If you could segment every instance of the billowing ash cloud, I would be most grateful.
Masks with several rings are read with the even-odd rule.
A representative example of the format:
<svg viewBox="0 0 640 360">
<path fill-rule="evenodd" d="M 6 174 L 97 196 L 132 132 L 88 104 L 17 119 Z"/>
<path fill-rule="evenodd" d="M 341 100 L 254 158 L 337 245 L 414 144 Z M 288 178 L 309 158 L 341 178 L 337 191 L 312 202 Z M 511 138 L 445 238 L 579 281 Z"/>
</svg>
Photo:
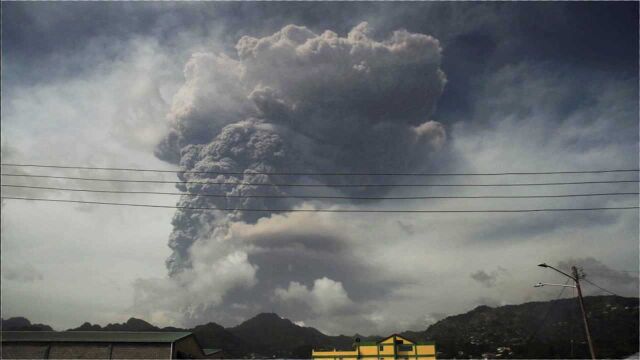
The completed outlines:
<svg viewBox="0 0 640 360">
<path fill-rule="evenodd" d="M 267 306 L 291 313 L 298 302 L 324 314 L 345 311 L 360 297 L 385 296 L 385 278 L 376 274 L 371 265 L 354 255 L 347 236 L 323 222 L 319 215 L 275 215 L 268 212 L 242 212 L 242 208 L 263 209 L 282 209 L 326 207 L 331 205 L 292 199 L 239 198 L 235 195 L 263 195 L 361 193 L 363 188 L 333 188 L 330 184 L 391 182 L 388 178 L 373 176 L 263 175 L 256 172 L 374 172 L 405 171 L 428 167 L 446 140 L 444 126 L 430 119 L 446 81 L 444 73 L 440 70 L 441 50 L 438 41 L 431 36 L 398 30 L 382 41 L 371 39 L 367 23 L 361 23 L 343 37 L 329 30 L 318 34 L 304 27 L 289 25 L 270 36 L 259 38 L 244 36 L 236 43 L 237 57 L 203 52 L 192 55 L 184 70 L 185 83 L 175 96 L 169 115 L 171 130 L 156 148 L 156 157 L 179 165 L 185 171 L 238 173 L 242 175 L 180 173 L 180 179 L 186 181 L 315 184 L 328 186 L 313 189 L 278 186 L 242 185 L 182 184 L 181 191 L 223 194 L 227 197 L 182 196 L 179 206 L 233 208 L 234 212 L 197 212 L 178 210 L 173 220 L 174 229 L 169 244 L 173 252 L 167 261 L 170 277 L 168 281 L 142 281 L 138 284 L 139 298 L 160 292 L 179 294 L 181 299 L 168 296 L 166 307 L 179 307 L 193 318 L 223 306 L 232 313 L 252 315 Z M 331 298 L 319 297 L 318 292 L 331 292 Z"/>
</svg>

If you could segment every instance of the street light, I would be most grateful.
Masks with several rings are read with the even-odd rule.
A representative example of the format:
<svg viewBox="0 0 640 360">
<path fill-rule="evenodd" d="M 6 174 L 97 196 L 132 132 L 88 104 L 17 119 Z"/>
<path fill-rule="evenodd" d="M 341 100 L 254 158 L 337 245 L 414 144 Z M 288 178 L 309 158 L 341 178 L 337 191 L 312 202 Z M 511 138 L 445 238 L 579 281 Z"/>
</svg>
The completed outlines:
<svg viewBox="0 0 640 360">
<path fill-rule="evenodd" d="M 545 283 L 539 282 L 536 284 L 532 286 L 535 287 L 552 286 L 556 286 L 567 287 L 575 288 L 577 287 L 573 285 L 561 284 Z"/>
<path fill-rule="evenodd" d="M 567 285 L 542 283 L 540 282 L 533 287 L 541 287 L 546 285 L 561 286 L 573 287 L 577 289 L 579 303 L 582 313 L 585 331 L 588 342 L 591 358 L 595 360 L 596 359 L 595 352 L 592 341 L 590 333 L 588 320 L 586 315 L 586 311 L 584 305 L 583 298 L 579 281 L 580 276 L 579 275 L 576 266 L 571 267 L 573 275 L 570 275 L 556 268 L 545 263 L 540 263 L 542 264 L 538 264 L 539 267 L 550 268 L 563 275 L 569 278 L 575 282 L 575 286 Z"/>
<path fill-rule="evenodd" d="M 556 268 L 545 263 L 538 264 L 539 267 L 548 268 L 550 268 L 562 274 L 567 277 L 571 278 L 572 280 L 576 281 L 577 277 L 577 275 L 576 276 L 576 277 L 570 275 Z M 577 274 L 577 271 L 576 273 Z"/>
</svg>

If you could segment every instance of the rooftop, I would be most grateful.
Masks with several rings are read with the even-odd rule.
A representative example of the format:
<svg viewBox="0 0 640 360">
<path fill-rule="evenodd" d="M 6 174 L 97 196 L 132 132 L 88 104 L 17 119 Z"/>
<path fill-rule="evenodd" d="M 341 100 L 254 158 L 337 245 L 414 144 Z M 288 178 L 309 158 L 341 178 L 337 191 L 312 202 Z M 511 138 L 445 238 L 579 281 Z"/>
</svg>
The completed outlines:
<svg viewBox="0 0 640 360">
<path fill-rule="evenodd" d="M 142 332 L 96 331 L 67 331 L 63 332 L 47 331 L 2 331 L 0 337 L 3 342 L 105 342 L 160 343 L 171 343 L 191 335 L 191 332 Z"/>
</svg>

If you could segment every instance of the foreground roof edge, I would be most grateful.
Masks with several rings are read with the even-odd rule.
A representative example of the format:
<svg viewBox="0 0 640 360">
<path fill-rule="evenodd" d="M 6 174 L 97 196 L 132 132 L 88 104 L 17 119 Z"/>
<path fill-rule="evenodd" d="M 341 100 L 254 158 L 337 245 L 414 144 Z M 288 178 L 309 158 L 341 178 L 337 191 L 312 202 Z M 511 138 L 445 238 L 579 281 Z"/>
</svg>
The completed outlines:
<svg viewBox="0 0 640 360">
<path fill-rule="evenodd" d="M 3 342 L 39 341 L 46 342 L 162 342 L 174 342 L 193 335 L 193 332 L 163 332 L 165 331 L 149 332 L 121 331 L 64 331 L 60 332 L 54 331 L 2 331 L 0 337 Z"/>
</svg>

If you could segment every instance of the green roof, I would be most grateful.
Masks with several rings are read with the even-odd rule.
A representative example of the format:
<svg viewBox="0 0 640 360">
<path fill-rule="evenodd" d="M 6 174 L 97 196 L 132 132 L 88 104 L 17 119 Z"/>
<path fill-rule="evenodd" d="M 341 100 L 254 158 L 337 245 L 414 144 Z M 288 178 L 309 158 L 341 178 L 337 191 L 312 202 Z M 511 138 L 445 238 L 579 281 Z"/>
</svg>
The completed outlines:
<svg viewBox="0 0 640 360">
<path fill-rule="evenodd" d="M 191 335 L 191 332 L 136 332 L 102 331 L 67 331 L 63 332 L 47 331 L 2 331 L 0 335 L 2 342 L 123 342 L 144 343 L 148 342 L 155 343 L 171 343 Z"/>
</svg>

